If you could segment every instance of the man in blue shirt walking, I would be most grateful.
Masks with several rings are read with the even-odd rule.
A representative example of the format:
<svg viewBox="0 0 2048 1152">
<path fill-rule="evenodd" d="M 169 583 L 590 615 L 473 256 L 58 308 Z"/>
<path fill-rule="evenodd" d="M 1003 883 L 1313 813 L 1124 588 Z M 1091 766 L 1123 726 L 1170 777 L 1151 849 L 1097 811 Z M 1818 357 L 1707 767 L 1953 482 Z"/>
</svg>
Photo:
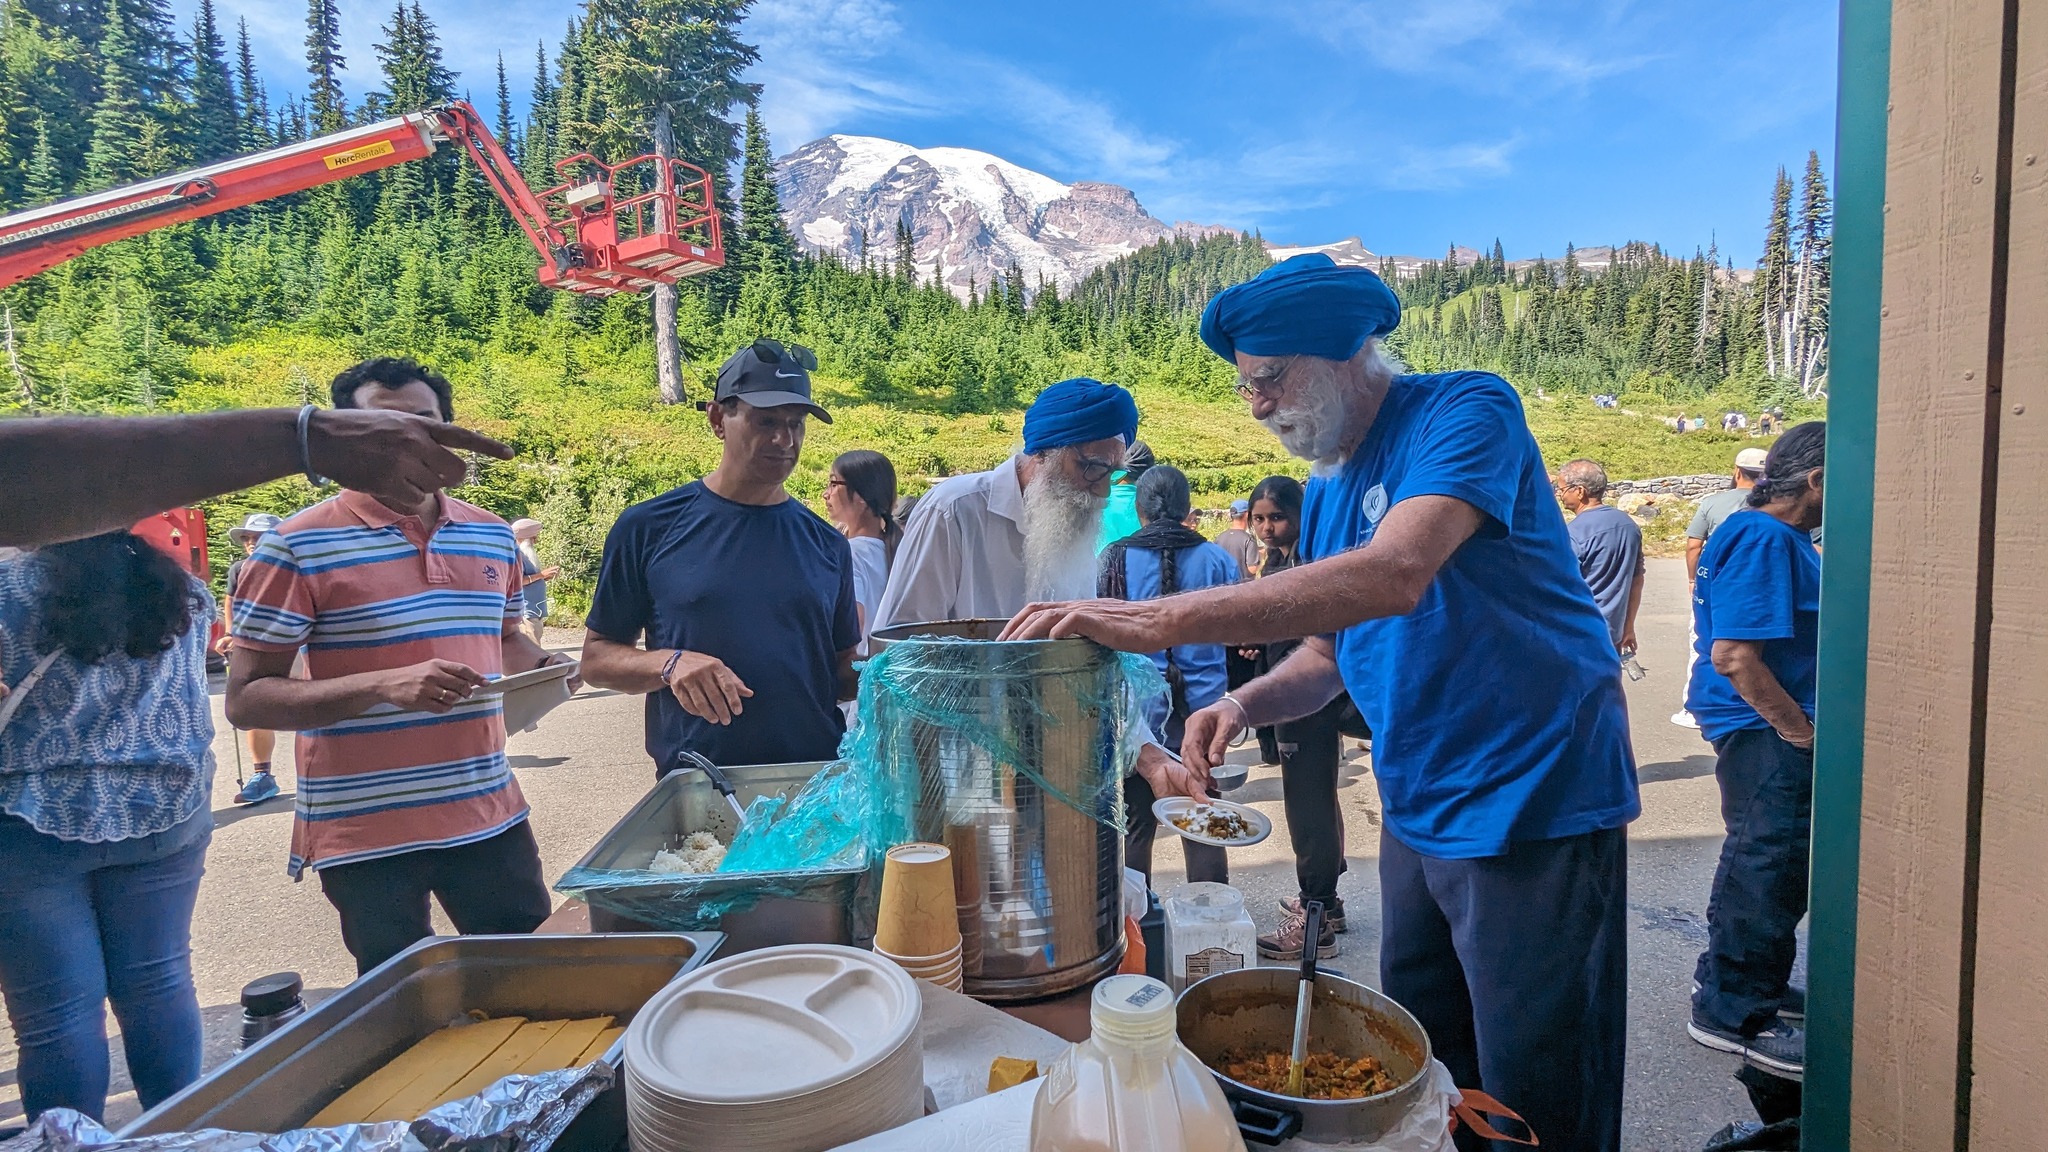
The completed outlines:
<svg viewBox="0 0 2048 1152">
<path fill-rule="evenodd" d="M 1192 643 L 1308 638 L 1273 672 L 1190 717 L 1183 746 L 1191 767 L 1206 771 L 1244 728 L 1307 716 L 1347 689 L 1375 735 L 1374 768 L 1383 795 L 1381 987 L 1417 1015 L 1459 1084 L 1476 1085 L 1522 1113 L 1547 1146 L 1591 1152 L 1619 1149 L 1626 1016 L 1626 824 L 1640 812 L 1621 682 L 1610 632 L 1580 574 L 1565 525 L 1514 388 L 1479 371 L 1401 376 L 1376 343 L 1399 322 L 1399 302 L 1374 274 L 1309 253 L 1217 295 L 1202 318 L 1204 342 L 1239 368 L 1239 393 L 1290 452 L 1312 462 L 1299 567 L 1251 583 L 1145 602 L 1094 601 L 1029 607 L 1010 625 L 1009 636 L 1084 636 L 1129 652 Z"/>
</svg>

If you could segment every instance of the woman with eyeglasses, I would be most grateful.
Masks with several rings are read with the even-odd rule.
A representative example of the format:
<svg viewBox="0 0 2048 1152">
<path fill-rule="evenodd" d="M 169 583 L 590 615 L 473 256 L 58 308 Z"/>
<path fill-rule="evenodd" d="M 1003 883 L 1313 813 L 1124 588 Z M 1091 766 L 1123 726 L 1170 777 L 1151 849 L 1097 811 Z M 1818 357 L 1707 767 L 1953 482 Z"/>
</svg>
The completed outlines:
<svg viewBox="0 0 2048 1152">
<path fill-rule="evenodd" d="M 861 656 L 868 655 L 867 635 L 872 629 L 881 596 L 886 587 L 889 569 L 904 532 L 895 517 L 897 479 L 891 462 L 880 452 L 854 449 L 835 458 L 825 490 L 825 502 L 829 518 L 849 540 L 854 564 L 855 598 L 860 612 Z"/>
</svg>

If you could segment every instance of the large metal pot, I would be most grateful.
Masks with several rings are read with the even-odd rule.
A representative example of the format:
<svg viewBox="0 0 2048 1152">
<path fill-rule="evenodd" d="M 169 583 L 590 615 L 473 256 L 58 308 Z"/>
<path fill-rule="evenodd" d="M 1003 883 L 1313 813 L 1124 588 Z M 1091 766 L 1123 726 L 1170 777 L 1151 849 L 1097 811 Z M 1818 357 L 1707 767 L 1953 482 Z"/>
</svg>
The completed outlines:
<svg viewBox="0 0 2048 1152">
<path fill-rule="evenodd" d="M 1055 995 L 1087 984 L 1118 967 L 1123 953 L 1121 894 L 1124 843 L 1106 811 L 1085 812 L 1046 790 L 1040 780 L 1070 797 L 1089 793 L 1115 766 L 1116 718 L 1099 707 L 1118 677 L 1115 654 L 1087 640 L 993 642 L 1007 621 L 982 619 L 901 625 L 871 634 L 874 649 L 904 647 L 890 661 L 896 684 L 924 685 L 915 709 L 894 693 L 878 693 L 874 718 L 877 753 L 890 763 L 914 765 L 917 778 L 916 835 L 951 848 L 963 938 L 963 980 L 965 992 L 985 1001 L 1010 1002 Z M 990 735 L 1029 768 L 1003 762 L 980 742 L 920 711 L 934 700 Z M 1118 777 L 1108 795 L 1113 805 L 1122 785 Z"/>
<path fill-rule="evenodd" d="M 1207 1065 L 1238 1109 L 1248 1139 L 1271 1144 L 1294 1135 L 1316 1142 L 1377 1141 L 1396 1127 L 1425 1096 L 1432 1053 L 1427 1035 L 1409 1012 L 1376 990 L 1324 971 L 1317 974 L 1309 1036 L 1310 1046 L 1350 1057 L 1368 1055 L 1378 1058 L 1398 1082 L 1394 1089 L 1374 1096 L 1348 1100 L 1312 1100 L 1263 1091 L 1232 1079 L 1221 1072 L 1221 1052 L 1230 1047 L 1287 1052 L 1291 1047 L 1299 974 L 1295 967 L 1258 967 L 1220 973 L 1189 986 L 1177 1002 L 1179 1040 Z M 1253 1119 L 1244 1103 L 1271 1114 Z"/>
</svg>

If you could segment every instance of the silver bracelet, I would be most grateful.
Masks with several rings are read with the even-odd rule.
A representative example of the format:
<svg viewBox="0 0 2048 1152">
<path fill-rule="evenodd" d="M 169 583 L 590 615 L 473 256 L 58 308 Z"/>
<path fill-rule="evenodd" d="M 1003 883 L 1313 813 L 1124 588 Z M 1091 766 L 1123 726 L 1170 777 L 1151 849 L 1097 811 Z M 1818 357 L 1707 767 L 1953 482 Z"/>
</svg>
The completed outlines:
<svg viewBox="0 0 2048 1152">
<path fill-rule="evenodd" d="M 310 462 L 309 435 L 310 420 L 318 406 L 309 403 L 302 406 L 298 413 L 296 425 L 297 441 L 302 469 L 308 482 L 316 488 L 325 486 L 329 481 L 315 472 Z"/>
<path fill-rule="evenodd" d="M 1219 700 L 1231 703 L 1239 711 L 1241 724 L 1248 729 L 1254 727 L 1250 719 L 1248 711 L 1241 701 L 1232 693 L 1226 692 Z"/>
</svg>

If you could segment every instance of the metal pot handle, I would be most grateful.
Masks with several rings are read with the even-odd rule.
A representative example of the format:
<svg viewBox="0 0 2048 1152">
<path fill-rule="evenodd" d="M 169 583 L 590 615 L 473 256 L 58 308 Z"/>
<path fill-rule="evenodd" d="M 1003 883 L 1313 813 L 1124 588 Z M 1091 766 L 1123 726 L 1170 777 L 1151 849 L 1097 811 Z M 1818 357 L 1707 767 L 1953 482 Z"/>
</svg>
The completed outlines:
<svg viewBox="0 0 2048 1152">
<path fill-rule="evenodd" d="M 1264 1146 L 1276 1146 L 1298 1135 L 1301 1131 L 1302 1119 L 1299 1112 L 1269 1108 L 1241 1099 L 1232 1099 L 1232 1111 L 1242 1134 L 1247 1141 Z"/>
</svg>

